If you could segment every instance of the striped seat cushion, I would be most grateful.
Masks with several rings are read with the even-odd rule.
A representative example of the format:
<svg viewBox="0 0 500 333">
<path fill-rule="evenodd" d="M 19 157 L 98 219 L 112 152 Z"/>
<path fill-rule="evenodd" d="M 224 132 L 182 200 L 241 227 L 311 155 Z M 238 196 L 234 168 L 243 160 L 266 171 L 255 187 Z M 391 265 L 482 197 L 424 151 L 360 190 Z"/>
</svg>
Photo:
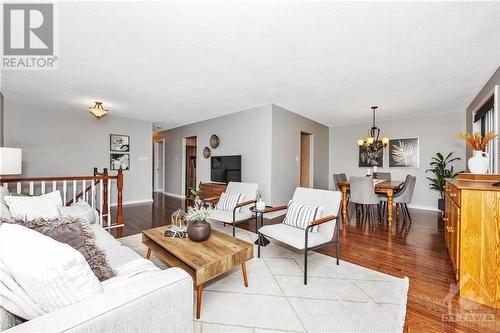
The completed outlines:
<svg viewBox="0 0 500 333">
<path fill-rule="evenodd" d="M 236 205 L 242 202 L 243 202 L 244 196 L 243 194 L 237 194 L 227 193 L 223 192 L 220 197 L 216 207 L 217 210 L 230 211 L 232 212 Z"/>
<path fill-rule="evenodd" d="M 283 222 L 283 223 L 291 226 L 305 230 L 313 220 L 320 219 L 323 211 L 323 208 L 319 206 L 311 206 L 290 201 L 288 207 L 287 213 Z M 318 226 L 311 228 L 312 233 L 318 231 Z"/>
</svg>

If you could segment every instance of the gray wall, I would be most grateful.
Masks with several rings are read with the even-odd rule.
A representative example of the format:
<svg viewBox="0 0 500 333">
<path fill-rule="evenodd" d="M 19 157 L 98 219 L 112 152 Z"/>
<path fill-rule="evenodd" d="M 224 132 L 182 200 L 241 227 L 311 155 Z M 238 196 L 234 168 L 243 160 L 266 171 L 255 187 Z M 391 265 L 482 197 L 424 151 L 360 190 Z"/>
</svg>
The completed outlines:
<svg viewBox="0 0 500 333">
<path fill-rule="evenodd" d="M 457 162 L 455 168 L 459 171 L 465 170 L 465 143 L 461 140 L 456 138 L 457 134 L 465 131 L 465 114 L 461 112 L 448 113 L 385 121 L 378 121 L 377 126 L 381 127 L 381 133 L 392 138 L 404 138 L 419 137 L 419 168 L 413 169 L 388 167 L 388 148 L 384 152 L 384 168 L 379 168 L 379 171 L 392 172 L 392 178 L 396 180 L 404 180 L 406 174 L 411 174 L 417 177 L 417 181 L 411 206 L 426 209 L 437 209 L 438 192 L 429 190 L 425 172 L 431 159 L 437 152 L 446 153 L 454 151 L 456 156 L 461 157 L 462 161 Z M 358 147 L 355 140 L 366 135 L 371 123 L 330 128 L 330 187 L 333 188 L 333 178 L 331 174 L 345 172 L 348 176 L 365 176 L 367 168 L 358 168 Z"/>
<path fill-rule="evenodd" d="M 242 181 L 258 183 L 262 194 L 265 199 L 270 197 L 271 160 L 271 105 L 266 105 L 220 117 L 207 120 L 161 132 L 155 134 L 154 140 L 165 138 L 165 160 L 166 170 L 165 185 L 167 194 L 182 195 L 182 152 L 183 138 L 197 136 L 197 182 L 210 182 L 210 159 L 205 159 L 202 154 L 203 147 L 209 146 L 209 139 L 212 134 L 218 135 L 220 139 L 220 144 L 218 148 L 212 150 L 212 155 L 242 155 Z"/>
<path fill-rule="evenodd" d="M 492 76 L 486 83 L 484 87 L 480 90 L 469 106 L 466 111 L 466 127 L 467 133 L 472 133 L 473 129 L 473 112 L 475 111 L 491 97 L 494 92 L 495 85 L 500 85 L 500 65 Z M 472 150 L 467 147 L 467 158 L 472 157 Z M 500 116 L 498 121 L 497 128 L 500 129 Z M 496 110 L 500 110 L 498 106 L 496 106 Z M 497 157 L 500 159 L 500 152 Z"/>
<path fill-rule="evenodd" d="M 124 172 L 124 203 L 130 203 L 152 201 L 152 154 L 151 135 L 152 123 L 118 117 L 111 115 L 99 120 L 89 114 L 85 107 L 80 112 L 73 110 L 69 111 L 57 110 L 52 108 L 11 101 L 5 96 L 5 145 L 11 147 L 18 147 L 23 149 L 23 177 L 29 177 L 72 176 L 77 175 L 91 175 L 94 167 L 101 169 L 109 166 L 109 137 L 110 133 L 130 135 L 131 153 L 131 170 Z M 114 194 L 111 200 L 116 200 Z"/>
<path fill-rule="evenodd" d="M 313 135 L 314 141 L 313 178 L 313 188 L 328 189 L 328 176 L 329 162 L 328 158 L 329 144 L 329 131 L 328 127 L 280 107 L 273 104 L 272 113 L 272 192 L 272 204 L 286 204 L 292 196 L 294 191 L 300 184 L 300 152 L 301 132 L 305 132 Z"/>
</svg>

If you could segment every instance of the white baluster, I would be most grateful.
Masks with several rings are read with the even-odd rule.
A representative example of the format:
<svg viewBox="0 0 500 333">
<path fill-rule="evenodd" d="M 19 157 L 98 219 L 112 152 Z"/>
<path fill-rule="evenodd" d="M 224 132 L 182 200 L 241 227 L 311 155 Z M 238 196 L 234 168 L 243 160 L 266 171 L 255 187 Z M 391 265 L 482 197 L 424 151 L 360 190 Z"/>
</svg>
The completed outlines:
<svg viewBox="0 0 500 333">
<path fill-rule="evenodd" d="M 95 207 L 95 183 L 94 179 L 92 179 L 91 184 L 91 206 L 93 210 Z"/>
<path fill-rule="evenodd" d="M 86 180 L 82 180 L 82 197 L 84 201 L 88 201 L 87 198 L 86 184 Z"/>
<path fill-rule="evenodd" d="M 107 217 L 107 221 L 108 227 L 111 226 L 111 183 L 109 179 L 107 179 L 108 186 L 107 187 L 107 192 L 108 206 Z"/>
<path fill-rule="evenodd" d="M 73 205 L 76 204 L 77 187 L 77 183 L 75 179 L 73 182 Z"/>
<path fill-rule="evenodd" d="M 29 183 L 29 195 L 32 196 L 34 195 L 34 184 L 31 180 Z"/>
<path fill-rule="evenodd" d="M 67 182 L 65 179 L 63 182 L 63 204 L 65 207 L 67 200 L 66 200 L 67 198 Z"/>
<path fill-rule="evenodd" d="M 102 227 L 103 225 L 103 182 L 102 178 L 99 182 L 99 203 L 100 207 L 99 211 L 100 215 L 100 223 Z"/>
<path fill-rule="evenodd" d="M 45 194 L 46 190 L 46 185 L 45 181 L 42 181 L 41 184 L 41 194 Z"/>
<path fill-rule="evenodd" d="M 52 183 L 52 191 L 56 191 L 57 189 L 57 183 L 58 182 L 54 181 Z"/>
<path fill-rule="evenodd" d="M 22 186 L 21 182 L 17 182 L 17 193 L 20 194 L 21 194 L 22 190 Z"/>
</svg>

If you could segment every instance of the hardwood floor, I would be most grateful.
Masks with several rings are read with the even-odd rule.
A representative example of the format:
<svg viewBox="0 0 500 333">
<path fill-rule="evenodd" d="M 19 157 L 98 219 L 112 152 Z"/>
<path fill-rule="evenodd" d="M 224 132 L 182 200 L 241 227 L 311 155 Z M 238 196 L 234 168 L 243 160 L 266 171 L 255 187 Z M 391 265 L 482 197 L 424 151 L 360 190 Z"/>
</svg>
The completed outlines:
<svg viewBox="0 0 500 333">
<path fill-rule="evenodd" d="M 485 306 L 460 298 L 456 294 L 456 284 L 453 278 L 443 236 L 443 224 L 440 213 L 435 212 L 411 209 L 412 223 L 402 224 L 400 214 L 389 229 L 386 223 L 369 223 L 352 218 L 350 223 L 341 222 L 340 259 L 388 274 L 400 277 L 408 276 L 410 283 L 405 330 L 407 332 L 500 332 L 500 310 Z M 170 215 L 176 210 L 184 207 L 184 200 L 155 193 L 153 204 L 129 206 L 124 207 L 124 236 L 138 233 L 146 229 L 170 223 Z M 334 256 L 336 251 L 333 245 L 317 251 L 324 254 Z M 255 231 L 255 224 L 251 222 L 238 225 L 248 230 Z M 281 217 L 273 220 L 266 220 L 265 224 L 281 222 Z"/>
</svg>

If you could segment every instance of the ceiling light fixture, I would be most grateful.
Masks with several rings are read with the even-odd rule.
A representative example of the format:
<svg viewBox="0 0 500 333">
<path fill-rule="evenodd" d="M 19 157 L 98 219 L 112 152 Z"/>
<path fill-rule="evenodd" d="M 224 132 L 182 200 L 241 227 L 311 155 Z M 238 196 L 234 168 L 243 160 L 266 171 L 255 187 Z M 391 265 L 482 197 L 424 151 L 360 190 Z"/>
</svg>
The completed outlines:
<svg viewBox="0 0 500 333">
<path fill-rule="evenodd" d="M 387 146 L 389 142 L 389 137 L 383 137 L 379 141 L 380 133 L 380 128 L 377 127 L 375 123 L 375 113 L 378 106 L 372 106 L 371 108 L 373 112 L 373 120 L 371 129 L 369 131 L 369 137 L 357 140 L 358 146 L 366 148 L 371 151 L 377 151 Z"/>
<path fill-rule="evenodd" d="M 108 110 L 103 108 L 102 103 L 103 102 L 96 101 L 94 106 L 93 107 L 89 107 L 89 112 L 93 114 L 97 119 L 101 119 L 102 118 L 108 114 Z"/>
</svg>

